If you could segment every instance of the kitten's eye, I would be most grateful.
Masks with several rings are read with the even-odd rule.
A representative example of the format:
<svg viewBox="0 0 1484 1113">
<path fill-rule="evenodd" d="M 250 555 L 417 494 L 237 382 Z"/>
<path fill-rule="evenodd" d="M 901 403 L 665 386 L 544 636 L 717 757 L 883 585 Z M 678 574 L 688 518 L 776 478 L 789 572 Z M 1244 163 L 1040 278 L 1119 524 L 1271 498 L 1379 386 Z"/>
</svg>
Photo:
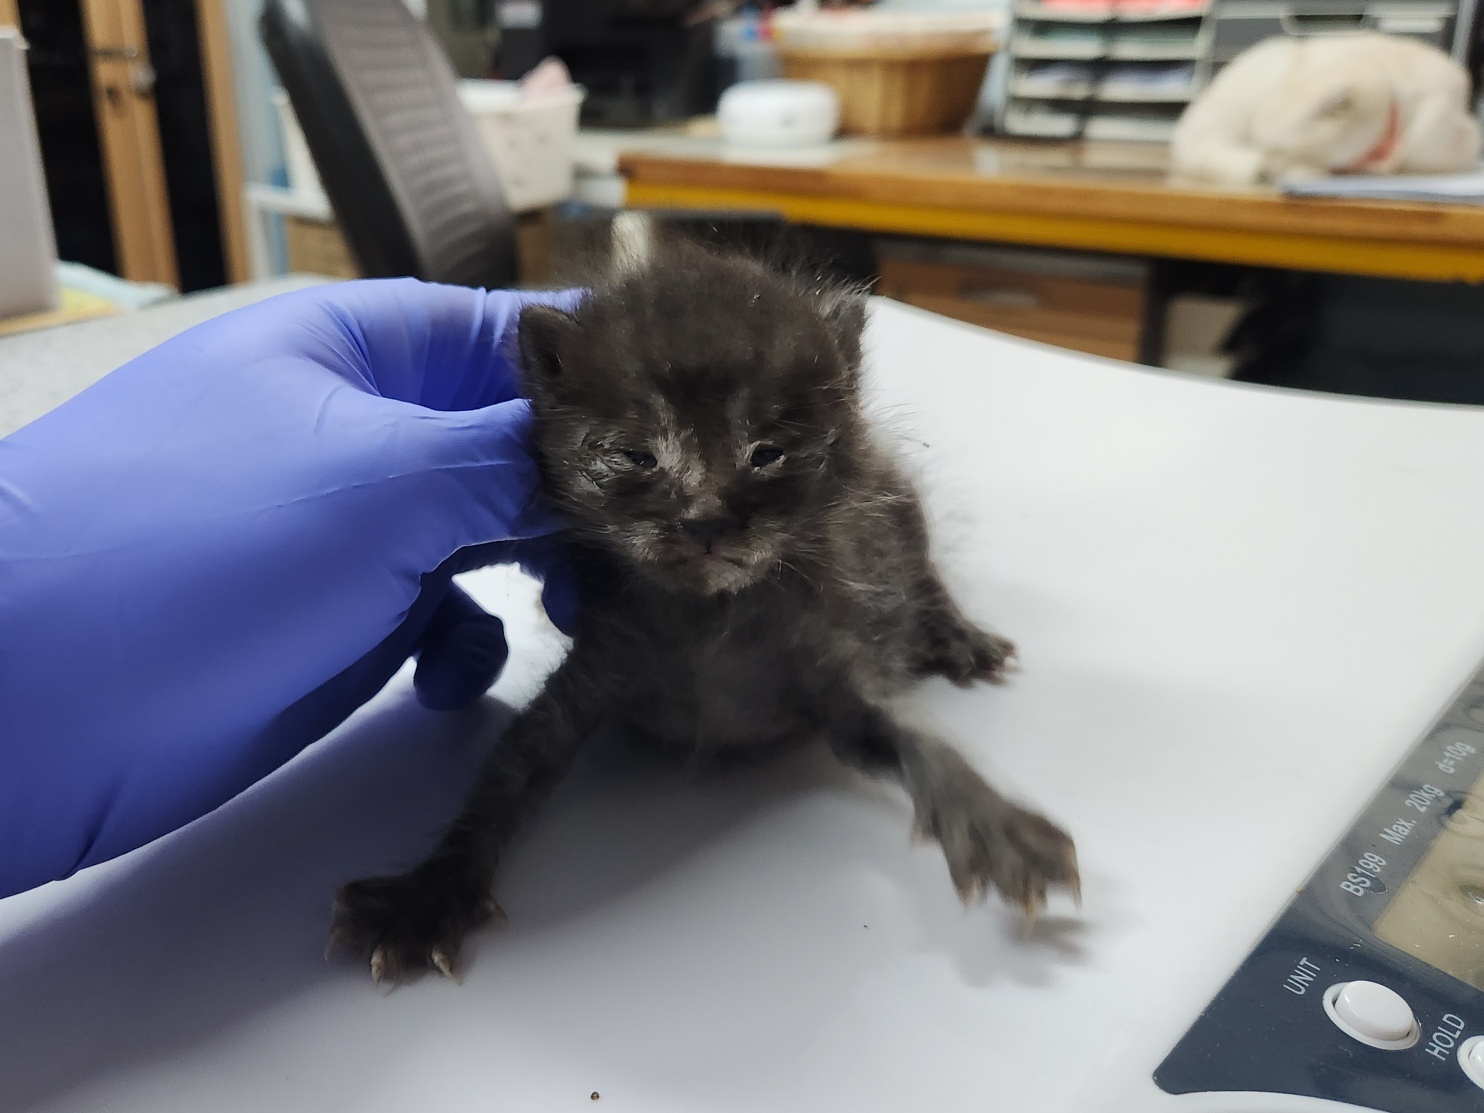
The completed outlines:
<svg viewBox="0 0 1484 1113">
<path fill-rule="evenodd" d="M 754 450 L 750 460 L 751 466 L 756 469 L 762 469 L 782 459 L 784 455 L 783 450 L 776 446 L 764 444 Z"/>
<path fill-rule="evenodd" d="M 622 455 L 638 468 L 646 470 L 654 468 L 657 464 L 656 457 L 648 451 L 636 450 L 623 450 Z"/>
</svg>

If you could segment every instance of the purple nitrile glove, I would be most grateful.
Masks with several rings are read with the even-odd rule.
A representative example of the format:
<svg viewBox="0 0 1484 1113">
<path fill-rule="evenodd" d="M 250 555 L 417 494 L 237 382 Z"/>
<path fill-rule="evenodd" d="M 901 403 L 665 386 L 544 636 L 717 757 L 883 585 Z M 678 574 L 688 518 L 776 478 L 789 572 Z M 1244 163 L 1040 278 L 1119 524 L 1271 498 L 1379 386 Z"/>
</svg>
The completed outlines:
<svg viewBox="0 0 1484 1113">
<path fill-rule="evenodd" d="M 487 292 L 398 279 L 320 286 L 283 295 L 196 326 L 117 370 L 72 400 L 0 442 L 0 898 L 131 850 L 211 810 L 285 762 L 373 696 L 411 655 L 419 655 L 415 687 L 425 705 L 442 709 L 470 702 L 492 684 L 507 656 L 502 627 L 452 584 L 452 574 L 477 562 L 517 561 L 539 573 L 559 565 L 558 519 L 536 494 L 537 472 L 527 448 L 530 407 L 520 396 L 508 335 L 526 302 L 567 302 L 575 295 Z M 569 627 L 575 604 L 566 578 L 549 577 L 544 599 L 557 624 Z"/>
</svg>

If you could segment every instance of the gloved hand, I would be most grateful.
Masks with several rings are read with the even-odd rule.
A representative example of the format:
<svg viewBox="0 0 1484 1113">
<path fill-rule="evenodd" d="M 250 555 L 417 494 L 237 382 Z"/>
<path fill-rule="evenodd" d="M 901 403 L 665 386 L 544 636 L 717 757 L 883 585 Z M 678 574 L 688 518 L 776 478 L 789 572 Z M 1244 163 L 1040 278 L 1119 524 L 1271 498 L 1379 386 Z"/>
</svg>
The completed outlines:
<svg viewBox="0 0 1484 1113">
<path fill-rule="evenodd" d="M 0 441 L 0 898 L 138 847 L 218 806 L 322 736 L 378 691 L 410 655 L 420 654 L 415 688 L 424 703 L 443 709 L 473 700 L 492 683 L 506 659 L 502 627 L 451 584 L 453 574 L 480 563 L 515 559 L 541 572 L 558 547 L 541 541 L 561 525 L 535 495 L 537 475 L 526 445 L 530 408 L 519 398 L 508 335 L 526 301 L 569 301 L 572 294 L 517 295 L 392 280 L 322 286 L 283 295 L 200 325 L 125 365 L 58 409 Z M 559 625 L 570 625 L 573 600 L 548 582 L 544 600 Z"/>
</svg>

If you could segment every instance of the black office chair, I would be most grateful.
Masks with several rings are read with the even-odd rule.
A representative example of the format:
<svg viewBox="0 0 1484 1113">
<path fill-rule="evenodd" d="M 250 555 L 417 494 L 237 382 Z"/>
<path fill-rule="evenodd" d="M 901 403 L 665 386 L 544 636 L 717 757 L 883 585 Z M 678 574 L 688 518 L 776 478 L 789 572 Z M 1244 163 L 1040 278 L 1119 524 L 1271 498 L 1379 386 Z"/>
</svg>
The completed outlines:
<svg viewBox="0 0 1484 1113">
<path fill-rule="evenodd" d="M 488 287 L 515 287 L 519 274 L 514 224 L 496 173 L 457 92 L 457 79 L 440 45 L 399 0 L 266 0 L 260 22 L 260 34 L 292 104 L 326 192 L 362 274 L 371 277 L 411 275 L 429 281 Z"/>
<path fill-rule="evenodd" d="M 520 274 L 514 224 L 493 166 L 457 93 L 457 79 L 440 45 L 400 0 L 266 0 L 260 23 L 261 36 L 292 104 L 329 199 L 364 277 L 409 275 L 432 281 L 496 288 L 517 286 Z M 810 266 L 859 283 L 875 275 L 870 248 L 861 237 L 789 224 L 772 212 L 646 210 L 657 238 L 677 237 Z M 575 281 L 592 273 L 609 252 L 609 213 L 560 224 L 558 234 L 578 258 L 557 277 Z"/>
</svg>

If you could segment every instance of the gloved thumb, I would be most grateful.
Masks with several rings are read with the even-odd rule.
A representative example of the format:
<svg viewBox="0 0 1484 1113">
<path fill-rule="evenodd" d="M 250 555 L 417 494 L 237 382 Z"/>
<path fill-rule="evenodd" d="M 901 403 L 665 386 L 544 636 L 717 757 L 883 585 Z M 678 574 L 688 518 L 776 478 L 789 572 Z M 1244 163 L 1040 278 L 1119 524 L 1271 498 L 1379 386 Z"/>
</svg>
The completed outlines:
<svg viewBox="0 0 1484 1113">
<path fill-rule="evenodd" d="M 473 410 L 448 412 L 427 410 L 384 399 L 382 404 L 417 411 L 411 422 L 405 412 L 396 416 L 397 435 L 416 438 L 417 444 L 407 446 L 405 465 L 418 469 L 428 513 L 423 516 L 427 531 L 420 535 L 417 543 L 428 547 L 418 563 L 422 569 L 434 567 L 458 551 L 472 546 L 542 537 L 563 529 L 561 519 L 539 493 L 539 472 L 527 448 L 532 417 L 528 401 L 517 399 Z"/>
</svg>

